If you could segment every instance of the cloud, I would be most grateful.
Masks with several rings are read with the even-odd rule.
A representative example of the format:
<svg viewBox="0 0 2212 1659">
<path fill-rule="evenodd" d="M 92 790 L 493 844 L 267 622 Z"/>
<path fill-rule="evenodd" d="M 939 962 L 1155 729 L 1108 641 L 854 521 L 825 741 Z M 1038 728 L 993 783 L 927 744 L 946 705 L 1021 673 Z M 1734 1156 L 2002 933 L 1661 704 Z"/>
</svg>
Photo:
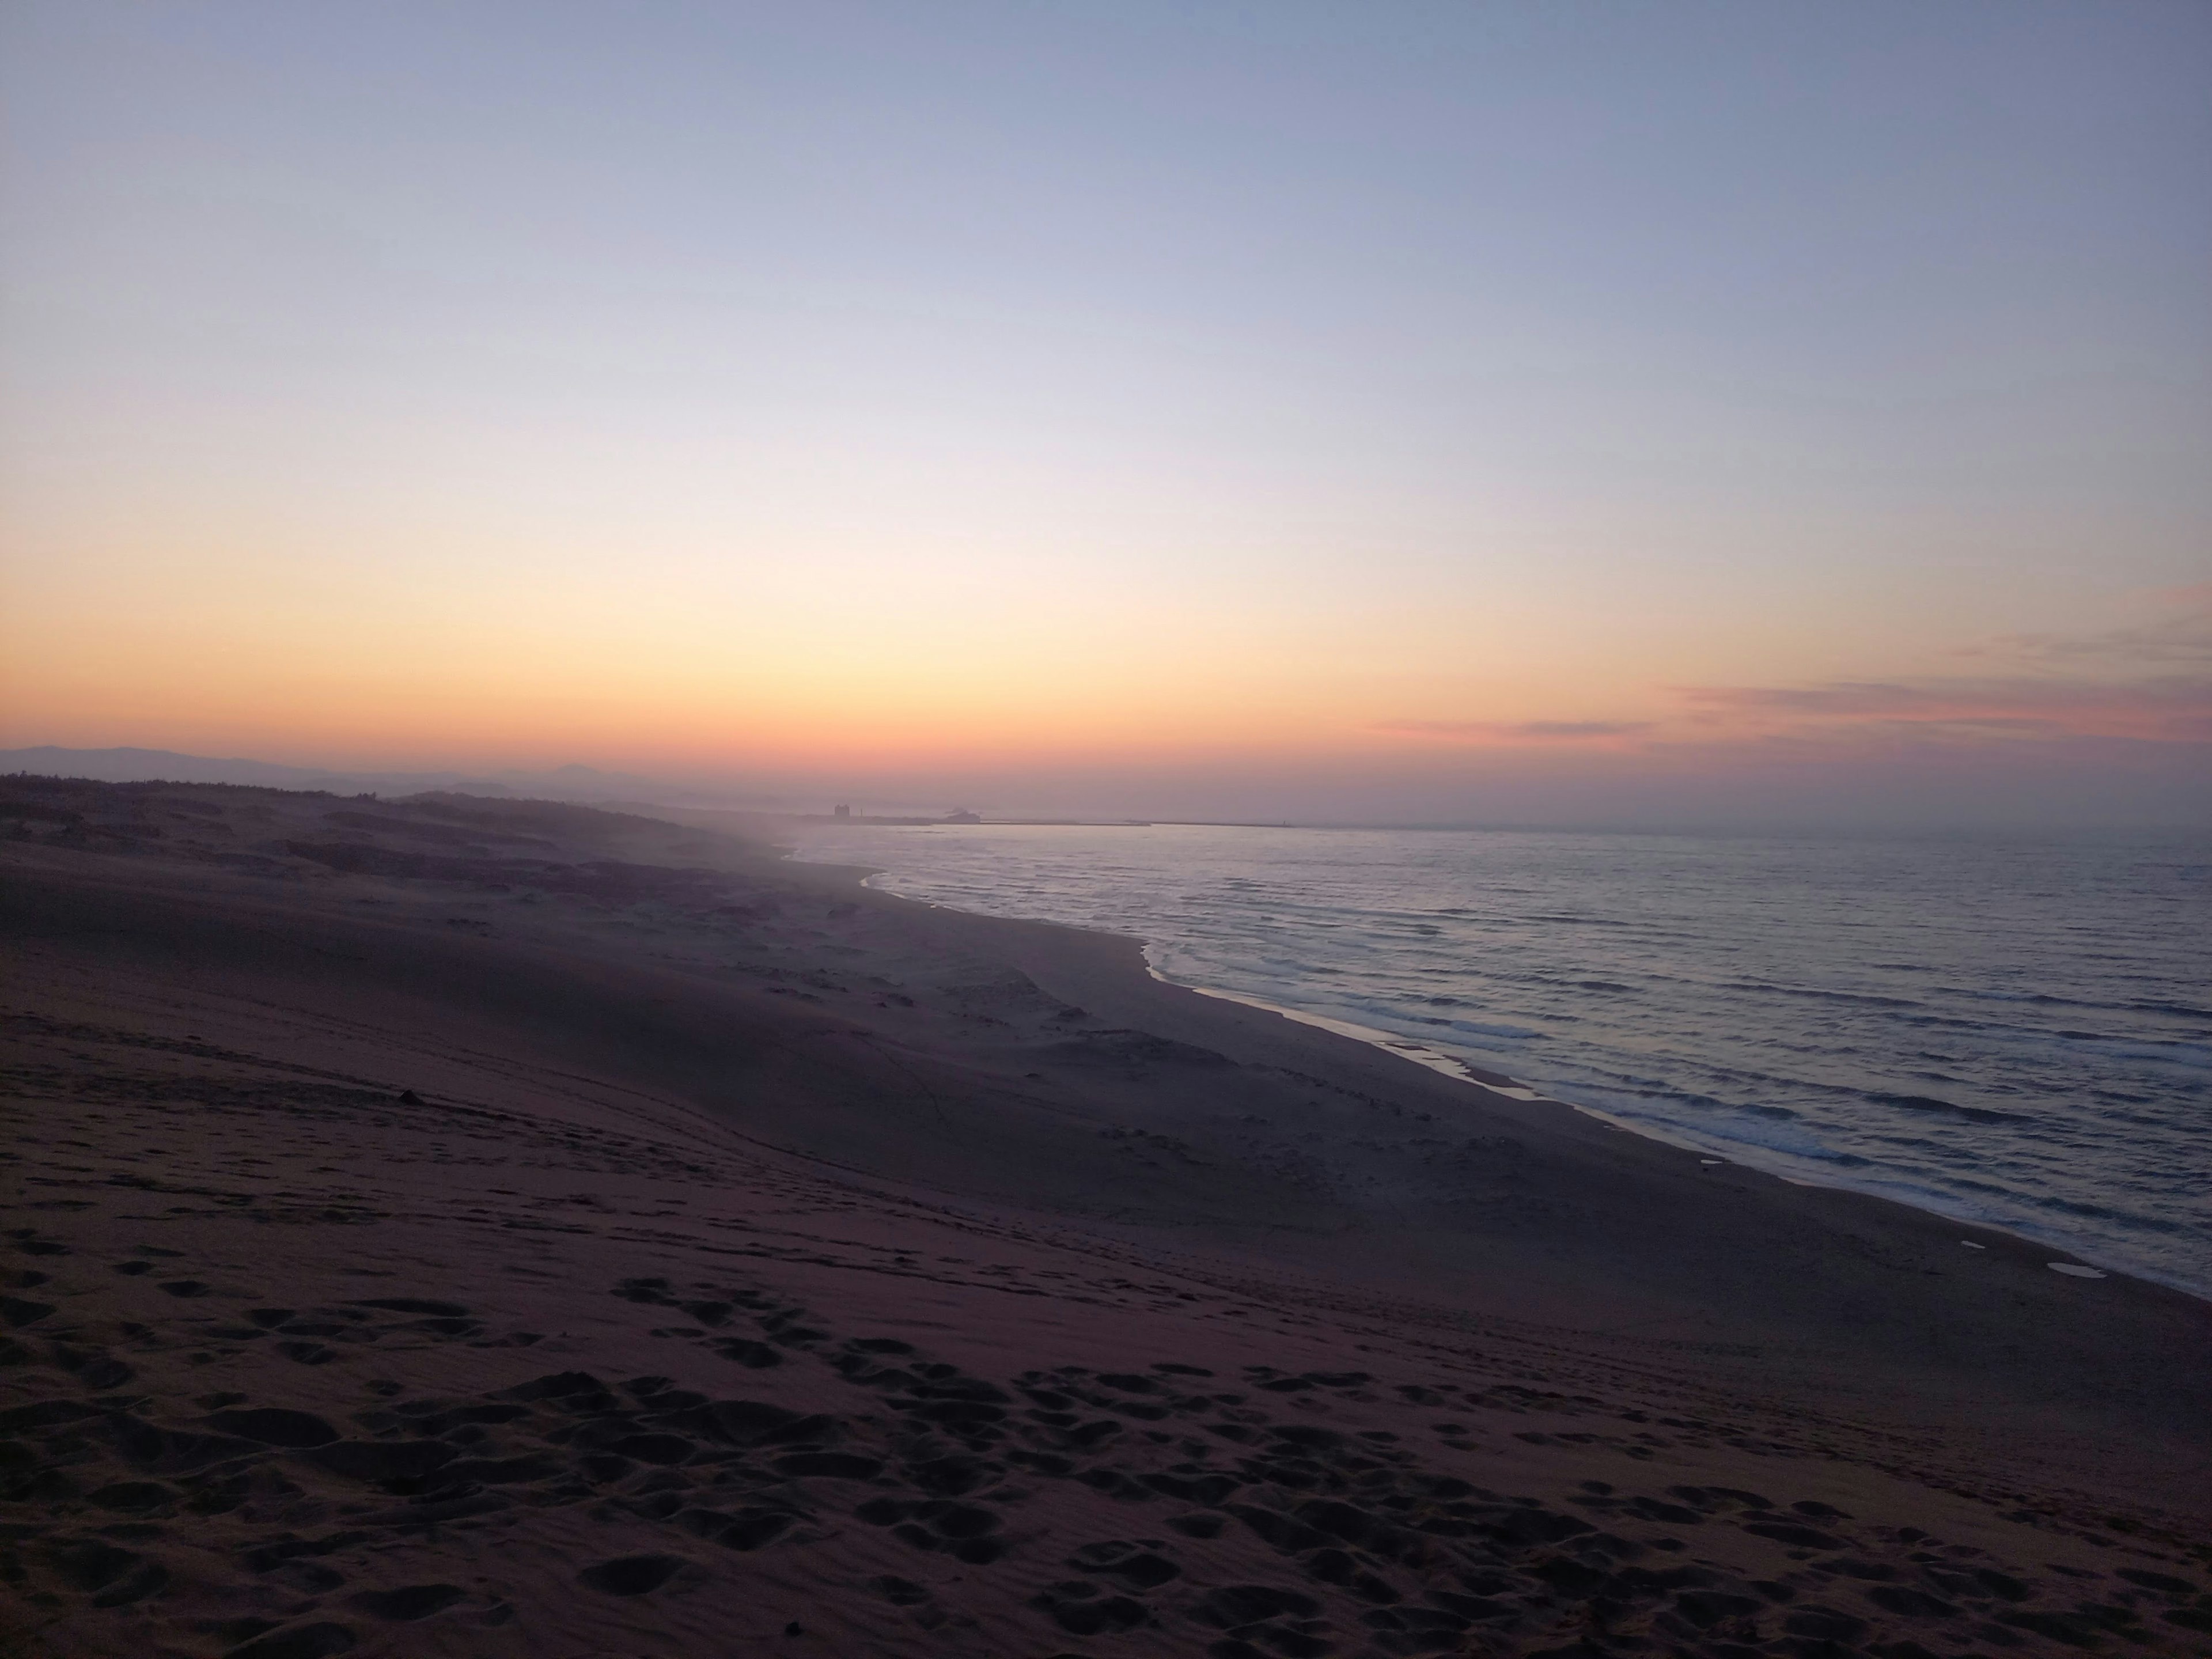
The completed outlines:
<svg viewBox="0 0 2212 1659">
<path fill-rule="evenodd" d="M 1988 639 L 1969 653 L 1973 671 L 1749 684 L 1695 684 L 1652 689 L 1672 705 L 1650 719 L 1496 720 L 1401 717 L 1375 723 L 1370 732 L 1414 741 L 1382 749 L 1392 764 L 1412 768 L 1476 768 L 1487 789 L 1507 788 L 1506 780 L 1601 778 L 1662 791 L 1661 779 L 1698 776 L 1722 787 L 1729 780 L 1791 778 L 1790 788 L 1848 817 L 1849 779 L 1930 804 L 1946 790 L 2040 802 L 2026 817 L 2136 811 L 2203 812 L 2212 768 L 2212 582 L 2133 598 L 2152 607 L 2130 624 L 2064 634 Z M 2080 807 L 2055 805 L 2071 776 L 2087 794 Z"/>
<path fill-rule="evenodd" d="M 1838 681 L 1801 686 L 1687 686 L 1673 688 L 1701 724 L 1909 734 L 1982 733 L 1995 737 L 2102 736 L 2157 742 L 2202 742 L 2212 738 L 2212 675 L 2167 674 L 2125 680 L 2065 677 L 1931 677 L 1904 681 Z"/>
<path fill-rule="evenodd" d="M 2055 665 L 2107 664 L 2116 667 L 2212 667 L 2212 581 L 2160 591 L 2148 596 L 2160 613 L 2147 621 L 2111 629 L 2072 634 L 2016 634 L 1999 636 L 1971 655 L 2008 655 L 2030 661 Z"/>
<path fill-rule="evenodd" d="M 1460 721 L 1404 719 L 1379 722 L 1371 729 L 1389 733 L 1470 740 L 1535 741 L 1596 739 L 1632 736 L 1652 729 L 1649 722 L 1614 721 L 1558 721 L 1544 720 L 1521 722 Z"/>
<path fill-rule="evenodd" d="M 1688 685 L 1671 689 L 1689 708 L 1691 724 L 1705 733 L 1829 741 L 1854 736 L 1942 741 L 2027 742 L 2093 738 L 2167 744 L 2212 742 L 2212 581 L 2132 596 L 2150 614 L 2124 625 L 2059 633 L 2002 635 L 1954 654 L 2002 665 L 2009 672 L 1765 686 Z"/>
</svg>

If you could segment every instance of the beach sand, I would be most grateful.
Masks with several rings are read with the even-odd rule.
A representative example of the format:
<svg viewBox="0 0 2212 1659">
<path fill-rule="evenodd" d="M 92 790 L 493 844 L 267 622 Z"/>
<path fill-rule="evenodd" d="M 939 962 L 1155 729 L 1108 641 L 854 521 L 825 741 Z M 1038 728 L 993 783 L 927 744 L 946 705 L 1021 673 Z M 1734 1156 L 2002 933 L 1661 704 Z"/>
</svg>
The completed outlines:
<svg viewBox="0 0 2212 1659">
<path fill-rule="evenodd" d="M 1366 1044 L 1151 979 L 1134 941 L 927 908 L 702 828 L 530 803 L 358 801 L 241 789 L 72 786 L 0 779 L 0 1023 L 9 1127 L 0 1358 L 0 1650 L 28 1655 L 979 1655 L 1856 1654 L 2212 1651 L 2212 1305 L 2148 1283 L 2053 1273 L 2055 1251 L 1865 1197 L 1796 1186 L 1443 1076 Z"/>
</svg>

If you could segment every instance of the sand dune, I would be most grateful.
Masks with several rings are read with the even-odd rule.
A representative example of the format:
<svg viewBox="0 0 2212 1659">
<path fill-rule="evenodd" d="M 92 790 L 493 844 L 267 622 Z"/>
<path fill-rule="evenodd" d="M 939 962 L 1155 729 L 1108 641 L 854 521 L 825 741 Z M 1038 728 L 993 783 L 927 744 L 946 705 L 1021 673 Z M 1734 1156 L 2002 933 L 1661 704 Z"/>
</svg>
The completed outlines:
<svg viewBox="0 0 2212 1659">
<path fill-rule="evenodd" d="M 2050 1251 L 1862 1198 L 1791 1187 L 1450 1079 L 1322 1031 L 1150 981 L 1127 941 L 924 910 L 701 829 L 531 804 L 357 802 L 247 790 L 52 786 L 9 779 L 0 794 L 9 1277 L 0 1310 L 0 1636 L 24 1654 L 1008 1655 L 1868 1654 L 2212 1651 L 2205 1304 L 2134 1280 L 2053 1274 Z"/>
</svg>

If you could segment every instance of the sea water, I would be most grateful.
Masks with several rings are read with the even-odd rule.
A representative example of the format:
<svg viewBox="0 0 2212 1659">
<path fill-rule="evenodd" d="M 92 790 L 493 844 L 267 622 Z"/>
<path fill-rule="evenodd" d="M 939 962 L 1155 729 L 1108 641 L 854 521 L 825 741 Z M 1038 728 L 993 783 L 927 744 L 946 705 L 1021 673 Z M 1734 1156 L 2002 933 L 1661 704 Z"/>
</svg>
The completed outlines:
<svg viewBox="0 0 2212 1659">
<path fill-rule="evenodd" d="M 875 866 L 874 884 L 921 901 L 1133 934 L 1164 979 L 1359 1027 L 1433 1062 L 1464 1061 L 1638 1129 L 1796 1179 L 1855 1188 L 2041 1239 L 2094 1261 L 2212 1295 L 2212 837 L 2172 835 L 2074 839 L 1709 836 L 1512 831 L 857 825 L 809 834 L 799 857 Z"/>
</svg>

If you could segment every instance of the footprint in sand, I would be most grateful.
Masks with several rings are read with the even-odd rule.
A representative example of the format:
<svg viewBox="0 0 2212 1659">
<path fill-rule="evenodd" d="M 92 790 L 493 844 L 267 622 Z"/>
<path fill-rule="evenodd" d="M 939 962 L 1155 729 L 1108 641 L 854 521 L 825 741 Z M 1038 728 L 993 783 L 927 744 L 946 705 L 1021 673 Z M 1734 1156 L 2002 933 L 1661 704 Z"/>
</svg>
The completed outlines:
<svg viewBox="0 0 2212 1659">
<path fill-rule="evenodd" d="M 30 1299 L 0 1296 L 0 1318 L 11 1328 L 21 1328 L 48 1317 L 55 1312 L 55 1305 Z"/>
<path fill-rule="evenodd" d="M 467 1592 L 459 1587 L 447 1583 L 430 1583 L 379 1591 L 362 1591 L 351 1597 L 349 1603 L 375 1618 L 388 1622 L 410 1622 L 433 1616 L 465 1599 Z"/>
<path fill-rule="evenodd" d="M 1161 1545 L 1158 1540 L 1135 1541 L 1109 1541 L 1085 1546 L 1071 1555 L 1067 1565 L 1079 1571 L 1091 1572 L 1116 1579 L 1127 1588 L 1140 1590 L 1154 1589 L 1182 1576 L 1182 1566 L 1156 1553 Z"/>
<path fill-rule="evenodd" d="M 862 1504 L 854 1511 L 855 1517 L 872 1525 L 890 1527 L 894 1536 L 919 1549 L 948 1553 L 969 1565 L 987 1565 L 999 1559 L 1006 1551 L 1004 1540 L 993 1535 L 1001 1525 L 1000 1516 L 989 1510 L 948 1500 L 914 1501 L 880 1497 Z"/>
<path fill-rule="evenodd" d="M 1257 1637 L 1279 1653 L 1296 1656 L 1327 1652 L 1328 1644 L 1314 1630 L 1300 1628 L 1321 1612 L 1321 1603 L 1307 1594 L 1276 1586 L 1246 1584 L 1218 1588 L 1203 1597 L 1195 1610 L 1199 1618 L 1225 1631 L 1240 1645 Z M 1404 1624 L 1380 1626 L 1404 1630 Z"/>
<path fill-rule="evenodd" d="M 304 1449 L 328 1445 L 340 1438 L 338 1431 L 323 1419 L 308 1413 L 280 1408 L 216 1411 L 206 1420 L 210 1427 L 271 1446 Z"/>
<path fill-rule="evenodd" d="M 170 1488 L 157 1482 L 130 1481 L 112 1484 L 88 1493 L 85 1501 L 100 1509 L 143 1518 L 167 1515 L 172 1512 L 179 1495 Z"/>
<path fill-rule="evenodd" d="M 641 1554 L 615 1559 L 585 1569 L 579 1576 L 586 1585 L 608 1595 L 625 1597 L 646 1595 L 660 1588 L 688 1563 L 683 1558 L 664 1554 Z"/>
<path fill-rule="evenodd" d="M 1128 1595 L 1110 1593 L 1091 1581 L 1075 1580 L 1053 1584 L 1031 1599 L 1031 1605 L 1048 1613 L 1061 1629 L 1073 1635 L 1085 1636 L 1126 1632 L 1149 1622 L 1152 1615 L 1143 1603 Z"/>
<path fill-rule="evenodd" d="M 347 1626 L 326 1620 L 276 1630 L 229 1651 L 225 1659 L 327 1659 L 349 1651 L 358 1644 L 354 1632 Z"/>
<path fill-rule="evenodd" d="M 1209 1513 L 1191 1513 L 1168 1518 L 1165 1523 L 1170 1528 L 1195 1539 L 1209 1540 L 1219 1537 L 1228 1524 L 1228 1516 Z"/>
<path fill-rule="evenodd" d="M 50 1559 L 58 1576 L 72 1589 L 89 1595 L 94 1607 L 106 1608 L 128 1605 L 154 1594 L 167 1585 L 169 1571 L 159 1563 L 104 1540 L 92 1540 L 52 1547 Z"/>
<path fill-rule="evenodd" d="M 677 1525 L 707 1540 L 741 1553 L 757 1550 L 778 1540 L 800 1518 L 787 1511 L 762 1507 L 747 1507 L 732 1514 L 702 1509 L 681 1509 L 672 1516 Z"/>
</svg>

